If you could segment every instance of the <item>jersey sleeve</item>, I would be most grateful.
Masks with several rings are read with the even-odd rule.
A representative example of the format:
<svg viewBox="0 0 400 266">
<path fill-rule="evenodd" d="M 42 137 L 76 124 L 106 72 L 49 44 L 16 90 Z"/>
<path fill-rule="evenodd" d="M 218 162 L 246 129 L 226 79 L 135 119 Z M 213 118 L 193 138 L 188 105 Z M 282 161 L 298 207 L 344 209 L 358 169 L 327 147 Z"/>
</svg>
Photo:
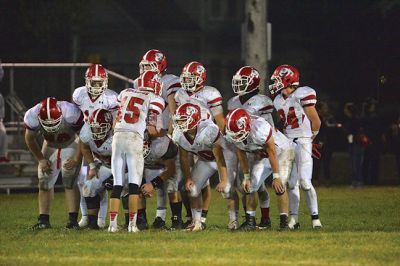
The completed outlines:
<svg viewBox="0 0 400 266">
<path fill-rule="evenodd" d="M 116 110 L 117 110 L 118 106 L 118 95 L 115 91 L 107 89 L 106 94 L 107 102 L 105 108 L 106 109 L 112 112 Z"/>
<path fill-rule="evenodd" d="M 80 109 L 75 105 L 67 102 L 61 102 L 61 107 L 65 121 L 69 124 L 75 129 L 77 130 L 81 129 L 84 123 L 84 116 Z"/>
<path fill-rule="evenodd" d="M 295 92 L 296 99 L 299 101 L 302 107 L 313 106 L 315 105 L 317 101 L 316 94 L 315 90 L 309 87 L 299 87 Z"/>
<path fill-rule="evenodd" d="M 24 120 L 25 128 L 35 131 L 38 130 L 39 126 L 39 121 L 38 117 L 40 106 L 40 104 L 37 104 L 37 105 L 31 108 L 26 112 L 24 116 Z"/>
<path fill-rule="evenodd" d="M 215 142 L 219 141 L 218 140 L 221 136 L 218 126 L 211 122 L 204 128 L 203 129 L 198 136 L 199 140 L 199 142 L 203 143 L 207 146 L 212 146 Z"/>
<path fill-rule="evenodd" d="M 79 106 L 81 106 L 83 102 L 82 91 L 84 89 L 86 89 L 86 87 L 80 87 L 76 89 L 75 89 L 74 93 L 73 91 L 72 99 L 75 104 Z"/>
<path fill-rule="evenodd" d="M 228 111 L 230 111 L 234 109 L 235 109 L 235 101 L 236 97 L 232 97 L 234 98 L 229 99 L 227 103 L 227 107 Z"/>
<path fill-rule="evenodd" d="M 207 92 L 207 105 L 210 109 L 214 116 L 223 112 L 222 103 L 222 97 L 220 93 L 216 88 L 210 87 L 209 88 Z"/>
<path fill-rule="evenodd" d="M 181 105 L 186 102 L 189 101 L 189 97 L 186 92 L 183 88 L 179 88 L 181 89 L 176 90 L 176 92 L 174 96 L 175 101 L 178 106 Z"/>
<path fill-rule="evenodd" d="M 166 87 L 167 97 L 172 94 L 176 93 L 177 90 L 181 88 L 180 80 L 178 76 L 173 75 L 169 75 L 170 77 L 169 81 L 168 82 Z"/>
<path fill-rule="evenodd" d="M 257 119 L 253 122 L 252 127 L 253 128 L 254 128 L 253 134 L 253 138 L 256 144 L 261 145 L 263 145 L 268 142 L 272 135 L 272 128 L 269 124 L 268 122 L 263 119 Z"/>
<path fill-rule="evenodd" d="M 88 144 L 91 139 L 92 139 L 90 127 L 88 124 L 84 124 L 79 134 L 79 137 L 82 142 L 86 144 Z"/>
<path fill-rule="evenodd" d="M 149 111 L 149 112 L 153 112 L 157 114 L 158 115 L 162 114 L 162 113 L 164 110 L 165 106 L 165 102 L 161 97 L 157 96 L 158 97 L 155 97 L 150 100 Z"/>
</svg>

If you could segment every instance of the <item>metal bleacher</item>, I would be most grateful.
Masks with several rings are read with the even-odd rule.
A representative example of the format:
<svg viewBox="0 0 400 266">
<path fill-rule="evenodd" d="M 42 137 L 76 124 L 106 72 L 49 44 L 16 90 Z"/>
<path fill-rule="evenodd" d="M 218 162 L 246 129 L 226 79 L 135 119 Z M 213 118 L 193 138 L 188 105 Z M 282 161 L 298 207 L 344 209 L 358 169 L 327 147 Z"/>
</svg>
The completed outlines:
<svg viewBox="0 0 400 266">
<path fill-rule="evenodd" d="M 14 94 L 10 94 L 5 97 L 5 101 L 16 116 L 15 122 L 8 122 L 4 123 L 6 128 L 8 140 L 8 154 L 9 162 L 0 162 L 0 189 L 10 194 L 12 189 L 28 189 L 37 187 L 37 163 L 30 152 L 26 147 L 24 141 L 24 130 L 23 117 L 27 109 L 20 99 Z"/>
</svg>

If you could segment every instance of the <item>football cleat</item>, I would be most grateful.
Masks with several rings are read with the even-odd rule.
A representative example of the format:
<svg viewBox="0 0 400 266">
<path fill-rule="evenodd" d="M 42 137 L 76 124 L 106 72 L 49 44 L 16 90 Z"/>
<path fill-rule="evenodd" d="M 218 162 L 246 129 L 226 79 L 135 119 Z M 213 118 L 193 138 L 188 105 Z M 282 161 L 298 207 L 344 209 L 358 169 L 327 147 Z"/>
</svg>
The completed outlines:
<svg viewBox="0 0 400 266">
<path fill-rule="evenodd" d="M 80 228 L 84 228 L 84 227 L 88 226 L 89 220 L 88 222 L 88 217 L 89 216 L 85 215 L 83 216 L 82 216 L 79 222 L 78 223 L 78 224 Z"/>
<path fill-rule="evenodd" d="M 32 227 L 31 226 L 32 230 L 36 230 L 47 229 L 51 228 L 51 227 L 50 223 L 39 222 L 35 224 Z"/>
<path fill-rule="evenodd" d="M 66 224 L 65 228 L 69 229 L 73 229 L 77 230 L 80 229 L 78 222 L 74 221 L 70 221 Z"/>
<path fill-rule="evenodd" d="M 186 222 L 182 224 L 182 229 L 187 229 L 187 227 L 190 227 L 188 226 L 192 224 L 192 219 L 187 219 L 187 221 Z"/>
<path fill-rule="evenodd" d="M 271 229 L 271 222 L 269 218 L 268 219 L 264 219 L 262 217 L 260 222 L 256 227 L 258 230 L 262 230 Z"/>
<path fill-rule="evenodd" d="M 246 219 L 244 223 L 239 227 L 239 230 L 244 231 L 252 231 L 256 230 L 256 224 L 255 217 L 246 214 Z"/>
<path fill-rule="evenodd" d="M 289 223 L 288 221 L 288 225 L 289 229 L 293 230 L 298 229 L 300 228 L 300 224 L 294 219 L 291 216 Z"/>
<path fill-rule="evenodd" d="M 183 229 L 183 223 L 181 218 L 177 216 L 173 216 L 171 219 L 171 228 L 169 229 L 174 230 L 178 230 Z"/>
<path fill-rule="evenodd" d="M 229 230 L 235 230 L 239 229 L 239 224 L 237 220 L 233 220 L 235 221 L 231 221 L 227 224 L 229 225 L 227 226 Z"/>
<path fill-rule="evenodd" d="M 135 233 L 140 232 L 140 231 L 136 225 L 132 224 L 128 225 L 128 232 Z"/>
<path fill-rule="evenodd" d="M 98 227 L 102 229 L 105 228 L 106 224 L 106 223 L 105 219 L 101 218 L 98 218 L 97 223 Z"/>
<path fill-rule="evenodd" d="M 166 225 L 164 220 L 160 217 L 157 216 L 154 221 L 151 227 L 154 229 L 166 229 Z"/>
<path fill-rule="evenodd" d="M 312 228 L 317 230 L 322 229 L 322 225 L 319 219 L 313 219 L 312 222 Z"/>
<path fill-rule="evenodd" d="M 280 218 L 280 225 L 279 230 L 283 231 L 285 230 L 289 230 L 288 222 L 287 219 L 287 215 L 281 215 Z"/>
<path fill-rule="evenodd" d="M 119 230 L 117 225 L 110 224 L 108 228 L 108 232 L 113 233 L 118 232 Z M 128 228 L 129 230 L 129 225 Z"/>
<path fill-rule="evenodd" d="M 136 224 L 138 229 L 142 231 L 142 230 L 146 230 L 148 229 L 148 225 L 146 216 L 144 215 L 138 215 L 137 218 Z"/>
<path fill-rule="evenodd" d="M 189 224 L 185 230 L 188 231 L 200 231 L 204 230 L 203 226 L 201 222 L 202 221 L 192 221 L 192 223 L 190 225 Z"/>
</svg>

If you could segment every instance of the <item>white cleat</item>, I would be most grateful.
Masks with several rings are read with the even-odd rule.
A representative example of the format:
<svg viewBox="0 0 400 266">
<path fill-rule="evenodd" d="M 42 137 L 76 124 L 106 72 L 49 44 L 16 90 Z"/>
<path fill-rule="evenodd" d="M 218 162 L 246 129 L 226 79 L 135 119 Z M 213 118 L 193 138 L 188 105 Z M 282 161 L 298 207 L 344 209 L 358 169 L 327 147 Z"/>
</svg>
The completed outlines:
<svg viewBox="0 0 400 266">
<path fill-rule="evenodd" d="M 108 232 L 113 233 L 115 233 L 119 231 L 118 227 L 119 226 L 115 225 L 110 224 L 108 228 Z"/>
<path fill-rule="evenodd" d="M 312 228 L 315 229 L 322 229 L 322 225 L 319 219 L 313 219 L 312 222 Z"/>
<path fill-rule="evenodd" d="M 239 224 L 237 220 L 233 220 L 235 221 L 230 221 L 228 225 L 228 229 L 231 230 L 237 230 L 239 228 Z"/>
<path fill-rule="evenodd" d="M 135 233 L 139 232 L 140 231 L 136 225 L 129 225 L 128 228 L 128 232 Z"/>
<path fill-rule="evenodd" d="M 201 222 L 202 221 L 195 221 L 194 224 L 194 226 L 191 231 L 193 232 L 196 231 L 201 231 L 203 230 L 203 226 Z"/>
<path fill-rule="evenodd" d="M 105 228 L 106 224 L 106 223 L 105 219 L 101 218 L 98 218 L 97 223 L 100 229 L 101 229 Z"/>
<path fill-rule="evenodd" d="M 298 229 L 300 228 L 300 224 L 292 217 L 291 217 L 288 223 L 288 225 L 289 229 L 294 230 L 294 229 Z"/>
<path fill-rule="evenodd" d="M 80 228 L 83 228 L 88 226 L 88 216 L 86 215 L 84 216 L 82 216 L 78 224 Z"/>
</svg>

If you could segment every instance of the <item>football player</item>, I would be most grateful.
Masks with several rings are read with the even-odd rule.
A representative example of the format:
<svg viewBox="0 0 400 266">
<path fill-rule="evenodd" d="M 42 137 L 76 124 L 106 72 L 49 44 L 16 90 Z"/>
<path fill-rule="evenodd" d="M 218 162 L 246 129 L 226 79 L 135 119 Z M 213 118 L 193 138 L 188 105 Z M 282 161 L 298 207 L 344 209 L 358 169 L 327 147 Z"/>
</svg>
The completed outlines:
<svg viewBox="0 0 400 266">
<path fill-rule="evenodd" d="M 273 105 L 272 101 L 268 96 L 260 94 L 259 88 L 260 84 L 260 76 L 258 71 L 254 67 L 248 66 L 244 66 L 239 69 L 232 78 L 232 89 L 237 96 L 235 96 L 229 100 L 227 106 L 229 112 L 236 108 L 243 108 L 251 115 L 256 115 L 262 117 L 274 128 L 274 122 L 272 117 Z M 269 214 L 270 198 L 264 184 L 262 184 L 258 192 L 259 201 L 260 201 L 261 218 L 260 222 L 257 226 L 258 229 L 267 229 L 271 227 L 271 223 Z M 242 200 L 245 207 L 245 196 Z"/>
<path fill-rule="evenodd" d="M 185 188 L 189 193 L 193 217 L 192 223 L 187 229 L 191 231 L 200 231 L 204 229 L 201 219 L 202 217 L 202 204 L 203 204 L 201 191 L 204 187 L 211 176 L 217 172 L 220 178 L 220 182 L 217 186 L 217 191 L 222 193 L 222 196 L 229 201 L 234 189 L 234 179 L 236 176 L 234 169 L 236 169 L 236 162 L 230 159 L 234 156 L 234 151 L 228 148 L 228 144 L 222 136 L 218 127 L 210 118 L 211 117 L 207 110 L 199 105 L 191 103 L 185 103 L 178 107 L 173 118 L 174 126 L 173 141 L 177 143 L 180 149 L 179 155 L 182 171 L 185 178 Z M 229 206 L 230 220 L 228 226 L 232 223 L 237 223 L 237 219 L 235 215 L 231 216 L 231 212 L 235 213 L 235 206 Z M 189 153 L 193 153 L 197 155 L 198 159 L 190 170 Z"/>
<path fill-rule="evenodd" d="M 208 109 L 219 128 L 221 132 L 224 132 L 225 122 L 222 105 L 222 97 L 220 92 L 215 88 L 211 86 L 206 86 L 205 83 L 207 75 L 205 67 L 200 62 L 192 61 L 184 66 L 180 76 L 181 88 L 176 91 L 175 100 L 178 106 L 188 102 L 199 104 Z M 203 206 L 202 221 L 205 225 L 208 210 L 211 199 L 211 189 L 208 184 L 203 190 Z M 233 206 L 238 206 L 238 196 L 235 190 L 231 198 L 231 203 L 232 208 L 228 208 L 233 210 Z M 190 222 L 190 217 L 188 217 L 188 222 Z M 236 209 L 236 217 L 238 211 Z M 232 160 L 236 160 L 233 157 Z"/>
<path fill-rule="evenodd" d="M 77 220 L 79 207 L 79 192 L 76 183 L 80 168 L 81 156 L 78 145 L 78 138 L 77 134 L 83 125 L 83 114 L 74 104 L 64 101 L 58 101 L 54 98 L 48 97 L 30 109 L 25 114 L 24 121 L 26 129 L 25 134 L 25 141 L 29 149 L 38 161 L 39 197 L 39 213 L 38 223 L 31 228 L 36 229 L 43 229 L 50 228 L 50 209 L 54 196 L 54 184 L 56 183 L 59 173 L 61 172 L 69 214 L 69 221 L 66 226 L 68 229 L 78 229 L 79 227 Z M 41 149 L 36 138 L 39 135 L 43 136 L 44 141 Z"/>
<path fill-rule="evenodd" d="M 164 100 L 168 108 L 165 108 L 161 116 L 160 127 L 158 128 L 159 136 L 164 136 L 168 131 L 172 134 L 172 125 L 171 114 L 174 114 L 176 109 L 176 104 L 174 98 L 176 90 L 180 88 L 180 81 L 178 76 L 167 73 L 168 62 L 164 53 L 159 50 L 153 49 L 146 52 L 143 56 L 139 64 L 139 71 L 142 73 L 149 70 L 154 71 L 158 71 L 161 79 L 161 96 Z M 156 217 L 152 225 L 152 228 L 165 228 L 167 196 L 170 201 L 170 206 L 173 213 L 182 209 L 182 199 L 178 188 L 170 185 L 175 182 L 167 181 L 162 188 L 157 189 L 157 206 Z M 171 218 L 173 225 L 177 225 L 182 224 L 181 215 L 173 215 Z M 141 209 L 138 214 L 138 219 L 143 220 L 142 213 L 143 213 Z M 174 178 L 181 176 L 181 173 L 177 173 Z M 137 88 L 137 78 L 135 81 L 135 88 Z M 176 171 L 180 172 L 180 167 Z"/>
<path fill-rule="evenodd" d="M 269 87 L 271 94 L 276 95 L 274 99 L 274 106 L 283 122 L 283 127 L 285 135 L 295 143 L 295 162 L 292 173 L 294 182 L 299 183 L 305 194 L 307 204 L 311 217 L 313 229 L 318 229 L 322 227 L 318 213 L 317 195 L 311 181 L 313 160 L 312 159 L 312 142 L 318 133 L 320 128 L 321 122 L 315 107 L 316 101 L 316 94 L 315 90 L 307 86 L 299 87 L 299 71 L 294 67 L 290 65 L 281 65 L 275 69 L 271 77 L 271 84 Z M 298 213 L 300 196 L 298 184 L 294 189 L 289 191 L 291 217 L 289 223 L 291 229 L 299 227 L 298 218 Z"/>
<path fill-rule="evenodd" d="M 88 210 L 87 223 L 88 227 L 92 229 L 97 229 L 105 227 L 105 217 L 107 210 L 108 194 L 103 184 L 108 179 L 112 177 L 111 164 L 112 142 L 112 131 L 113 117 L 110 111 L 103 109 L 96 109 L 90 116 L 88 122 L 90 127 L 83 127 L 80 133 L 80 148 L 84 158 L 89 166 L 89 172 L 83 183 L 82 192 Z M 107 202 L 102 205 L 101 202 Z M 99 212 L 102 207 L 104 208 Z"/>
<path fill-rule="evenodd" d="M 226 138 L 237 146 L 237 152 L 241 170 L 244 176 L 242 183 L 243 190 L 246 194 L 246 221 L 241 225 L 240 229 L 245 231 L 256 230 L 256 225 L 255 221 L 256 205 L 255 193 L 262 186 L 266 178 L 272 173 L 273 178 L 272 185 L 278 197 L 278 206 L 280 213 L 280 229 L 284 229 L 288 228 L 287 222 L 288 212 L 288 197 L 286 191 L 290 174 L 291 166 L 294 157 L 291 143 L 283 135 L 273 129 L 269 123 L 264 118 L 257 116 L 250 116 L 246 109 L 236 108 L 228 113 L 226 120 Z M 292 155 L 289 161 L 290 155 Z"/>
<path fill-rule="evenodd" d="M 138 89 L 131 88 L 123 90 L 118 96 L 119 106 L 118 113 L 114 125 L 114 134 L 112 144 L 112 172 L 114 179 L 114 183 L 110 203 L 110 224 L 108 230 L 110 232 L 118 232 L 117 218 L 120 202 L 120 198 L 124 183 L 125 168 L 128 168 L 129 218 L 128 232 L 139 232 L 136 223 L 140 188 L 139 187 L 142 182 L 144 164 L 143 153 L 143 137 L 146 127 L 156 127 L 157 117 L 163 112 L 165 105 L 164 100 L 159 96 L 161 89 L 160 79 L 158 72 L 150 71 L 144 71 L 140 76 L 138 80 Z"/>
<path fill-rule="evenodd" d="M 164 189 L 164 190 L 168 191 L 167 187 L 173 187 L 175 192 L 178 185 L 178 178 L 174 178 L 174 174 L 176 174 L 175 167 L 175 161 L 178 151 L 177 146 L 173 143 L 171 139 L 166 136 L 153 139 L 145 138 L 144 145 L 144 156 L 145 168 L 144 173 L 145 181 L 141 188 L 141 190 L 144 196 L 149 196 L 156 190 Z M 172 207 L 171 205 L 172 217 L 176 217 L 179 219 L 173 219 L 171 229 L 182 229 L 181 209 Z M 145 197 L 142 197 L 141 206 L 138 212 L 138 227 L 146 228 L 147 226 L 146 220 L 139 223 L 139 212 L 145 212 L 146 205 L 145 201 Z M 157 227 L 156 229 L 166 229 L 165 224 L 162 228 Z"/>
<path fill-rule="evenodd" d="M 100 64 L 93 64 L 85 71 L 85 86 L 78 87 L 73 93 L 72 100 L 80 109 L 84 113 L 86 125 L 89 119 L 89 118 L 95 110 L 103 109 L 111 111 L 114 117 L 115 117 L 118 104 L 117 101 L 118 94 L 114 91 L 108 88 L 108 74 L 106 69 Z M 86 202 L 83 196 L 82 190 L 87 173 L 87 166 L 82 166 L 80 177 L 78 184 L 81 191 L 81 200 L 80 207 L 82 216 L 79 222 L 80 227 L 84 227 L 88 225 L 88 216 Z M 108 200 L 102 198 L 98 223 L 102 229 L 105 225 L 105 221 L 108 204 Z M 85 125 L 84 127 L 87 127 L 85 131 L 89 133 L 89 127 Z M 107 190 L 104 196 L 108 197 Z"/>
</svg>

